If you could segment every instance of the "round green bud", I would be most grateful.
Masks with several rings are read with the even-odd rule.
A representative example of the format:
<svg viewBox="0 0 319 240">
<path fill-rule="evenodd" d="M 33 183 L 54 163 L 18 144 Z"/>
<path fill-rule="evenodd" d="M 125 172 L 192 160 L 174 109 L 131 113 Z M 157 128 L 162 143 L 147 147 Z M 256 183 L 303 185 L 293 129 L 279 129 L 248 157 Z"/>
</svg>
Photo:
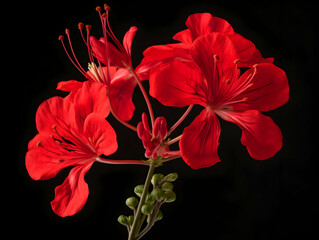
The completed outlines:
<svg viewBox="0 0 319 240">
<path fill-rule="evenodd" d="M 152 186 L 157 186 L 157 184 L 158 184 L 164 179 L 164 175 L 162 174 L 155 174 L 152 176 L 151 183 L 154 185 Z"/>
<path fill-rule="evenodd" d="M 161 220 L 163 218 L 163 214 L 161 210 L 159 210 L 156 218 L 156 221 Z"/>
<path fill-rule="evenodd" d="M 141 209 L 141 211 L 144 215 L 148 215 L 152 213 L 153 209 L 152 208 L 149 204 L 144 204 Z"/>
<path fill-rule="evenodd" d="M 134 209 L 136 209 L 137 204 L 138 206 L 138 202 L 137 198 L 133 197 L 131 197 L 126 200 L 126 204 L 129 208 Z"/>
<path fill-rule="evenodd" d="M 172 191 L 173 189 L 173 184 L 169 182 L 165 182 L 164 184 L 163 182 L 162 189 L 162 190 L 166 192 L 167 191 Z"/>
<path fill-rule="evenodd" d="M 159 188 L 155 188 L 157 189 L 153 189 L 152 193 L 151 191 L 151 195 L 156 201 L 160 202 L 164 200 L 165 198 L 165 194 L 163 190 Z"/>
<path fill-rule="evenodd" d="M 127 217 L 128 225 L 132 225 L 134 220 L 134 216 L 132 215 L 131 215 Z"/>
<path fill-rule="evenodd" d="M 167 191 L 169 192 L 165 192 L 166 198 L 166 202 L 174 202 L 176 199 L 176 194 L 172 191 Z"/>
<path fill-rule="evenodd" d="M 128 220 L 126 216 L 122 215 L 121 214 L 118 218 L 118 222 L 123 225 L 128 225 Z"/>
<path fill-rule="evenodd" d="M 139 185 L 134 188 L 134 192 L 137 196 L 141 197 L 142 194 L 144 189 L 144 185 Z"/>
<path fill-rule="evenodd" d="M 171 173 L 167 175 L 164 179 L 164 181 L 172 182 L 176 180 L 178 178 L 178 174 L 176 173 Z"/>
</svg>

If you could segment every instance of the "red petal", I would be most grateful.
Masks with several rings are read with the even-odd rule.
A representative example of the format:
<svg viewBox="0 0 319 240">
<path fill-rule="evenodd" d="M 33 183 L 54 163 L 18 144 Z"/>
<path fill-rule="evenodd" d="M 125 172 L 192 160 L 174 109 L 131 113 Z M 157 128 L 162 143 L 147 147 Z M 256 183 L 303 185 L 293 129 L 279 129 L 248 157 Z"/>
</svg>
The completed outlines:
<svg viewBox="0 0 319 240">
<path fill-rule="evenodd" d="M 198 13 L 189 16 L 186 22 L 187 27 L 189 28 L 192 34 L 194 40 L 199 37 L 213 32 L 218 32 L 223 33 L 228 35 L 234 33 L 233 29 L 229 23 L 225 20 L 217 17 L 213 17 L 210 13 Z"/>
<path fill-rule="evenodd" d="M 194 104 L 206 105 L 206 96 L 204 91 L 206 87 L 204 81 L 203 76 L 197 71 L 191 68 L 187 65 L 179 61 L 175 60 L 170 63 L 171 64 L 162 65 L 151 74 L 150 83 L 150 94 L 154 97 L 158 99 L 161 103 L 167 106 L 171 106 L 182 107 Z"/>
<path fill-rule="evenodd" d="M 73 104 L 69 101 L 60 97 L 53 97 L 43 102 L 39 107 L 36 114 L 36 123 L 38 132 L 45 133 L 53 133 L 52 128 L 55 124 L 55 126 L 62 126 L 61 129 L 68 129 L 74 120 L 74 111 Z"/>
<path fill-rule="evenodd" d="M 117 141 L 117 137 L 115 132 L 111 125 L 107 122 L 101 114 L 93 113 L 92 113 L 85 119 L 84 128 L 84 134 L 87 138 L 92 146 L 95 150 L 98 156 L 102 154 L 106 155 L 107 156 L 112 154 L 116 151 L 118 146 Z"/>
<path fill-rule="evenodd" d="M 110 111 L 109 101 L 108 100 L 106 91 L 106 87 L 104 84 L 98 83 L 91 81 L 87 81 L 83 83 L 83 87 L 75 94 L 74 99 L 74 105 L 76 113 L 76 119 L 79 129 L 84 129 L 80 126 L 82 126 L 83 122 L 87 116 L 91 113 L 98 113 L 106 118 Z"/>
<path fill-rule="evenodd" d="M 134 90 L 137 83 L 136 83 L 135 79 L 126 75 L 120 79 L 115 80 L 117 81 L 112 81 L 110 86 L 109 88 L 110 100 L 113 108 L 116 114 L 124 121 L 128 121 L 133 117 L 133 113 L 135 109 L 135 107 L 132 101 L 133 93 Z"/>
<path fill-rule="evenodd" d="M 63 149 L 56 143 L 52 137 L 42 135 L 38 134 L 35 138 L 30 141 L 29 146 L 29 150 L 26 155 L 25 162 L 27 170 L 31 178 L 35 180 L 46 180 L 56 176 L 57 173 L 64 168 L 75 165 L 77 163 L 74 161 L 65 161 L 69 156 L 62 154 L 68 152 Z M 42 147 L 38 145 L 44 146 Z"/>
<path fill-rule="evenodd" d="M 256 74 L 252 80 L 253 85 L 245 91 L 239 95 L 238 95 L 237 99 L 247 98 L 244 104 L 237 104 L 240 105 L 248 105 L 250 110 L 251 109 L 262 111 L 269 111 L 277 108 L 281 106 L 287 102 L 289 98 L 289 91 L 288 80 L 286 75 L 284 71 L 273 64 L 264 63 L 258 65 Z M 254 72 L 254 69 L 250 69 L 243 74 L 238 80 L 238 84 L 237 85 L 241 83 Z"/>
<path fill-rule="evenodd" d="M 87 200 L 89 192 L 88 186 L 84 179 L 84 176 L 90 168 L 92 166 L 93 162 L 89 164 L 80 165 L 73 168 L 70 172 L 68 176 L 65 180 L 62 185 L 56 187 L 55 192 L 55 199 L 51 202 L 51 206 L 54 212 L 58 215 L 62 217 L 70 216 L 75 214 L 81 210 L 84 206 Z"/>
<path fill-rule="evenodd" d="M 230 39 L 225 35 L 218 33 L 211 33 L 204 36 L 198 38 L 194 42 L 191 49 L 191 54 L 193 58 L 202 70 L 206 78 L 207 83 L 208 87 L 208 93 L 215 97 L 217 96 L 221 85 L 220 81 L 224 80 L 223 76 L 233 73 L 236 66 L 234 62 L 238 57 L 236 50 Z M 216 55 L 218 56 L 216 61 Z"/>
<path fill-rule="evenodd" d="M 73 91 L 75 92 L 82 87 L 83 83 L 84 82 L 80 82 L 75 80 L 70 80 L 68 81 L 63 81 L 59 82 L 57 86 L 57 90 L 67 91 L 69 92 L 73 92 Z"/>
<path fill-rule="evenodd" d="M 133 26 L 126 32 L 126 33 L 123 39 L 123 45 L 126 51 L 130 56 L 131 54 L 131 50 L 132 42 L 134 38 L 135 34 L 137 30 L 137 27 Z"/>
<path fill-rule="evenodd" d="M 220 124 L 218 119 L 215 114 L 208 113 L 205 108 L 196 118 L 191 125 L 185 128 L 180 141 L 180 145 L 181 155 L 185 162 L 190 166 L 195 169 L 209 167 L 220 161 L 217 153 L 217 149 L 219 144 L 220 128 Z"/>
<path fill-rule="evenodd" d="M 193 38 L 190 30 L 189 29 L 185 29 L 187 30 L 184 30 L 174 35 L 173 38 L 174 40 L 179 41 L 183 43 L 186 43 L 191 44 L 193 42 Z"/>
<path fill-rule="evenodd" d="M 263 58 L 261 54 L 252 42 L 240 35 L 240 34 L 235 33 L 232 35 L 227 36 L 231 39 L 231 40 L 235 46 L 236 49 L 239 56 L 240 61 L 239 63 L 239 67 L 250 67 L 258 63 L 273 63 L 274 58 Z"/>
<path fill-rule="evenodd" d="M 249 153 L 251 157 L 257 160 L 264 160 L 272 157 L 281 149 L 282 145 L 282 135 L 279 127 L 275 124 L 271 118 L 262 114 L 256 110 L 250 110 L 242 112 L 237 112 L 225 111 L 218 113 L 222 118 L 226 120 L 234 123 L 238 125 L 242 130 L 242 135 L 241 140 L 242 144 L 246 146 Z"/>
<path fill-rule="evenodd" d="M 178 60 L 182 61 L 187 62 L 191 61 L 191 57 L 189 47 L 190 49 L 190 44 L 177 43 L 179 44 L 172 44 L 153 46 L 146 49 L 143 53 L 144 57 L 141 63 L 138 67 L 142 80 L 149 79 L 149 75 L 151 70 L 160 65 L 163 64 L 167 63 L 174 60 L 178 58 Z"/>
</svg>

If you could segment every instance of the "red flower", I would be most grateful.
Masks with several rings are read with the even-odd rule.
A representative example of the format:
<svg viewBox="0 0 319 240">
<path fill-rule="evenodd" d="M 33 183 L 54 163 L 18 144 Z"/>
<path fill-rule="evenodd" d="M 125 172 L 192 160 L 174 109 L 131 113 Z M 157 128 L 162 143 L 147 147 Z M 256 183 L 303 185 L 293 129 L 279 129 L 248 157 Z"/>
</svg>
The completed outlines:
<svg viewBox="0 0 319 240">
<path fill-rule="evenodd" d="M 65 98 L 58 97 L 54 97 L 42 103 L 39 107 L 36 116 L 36 123 L 39 134 L 29 142 L 28 149 L 26 156 L 26 167 L 29 174 L 34 180 L 44 180 L 52 178 L 62 169 L 70 166 L 74 166 L 69 175 L 62 184 L 55 189 L 55 198 L 51 203 L 52 208 L 56 214 L 63 217 L 73 215 L 82 209 L 86 202 L 89 193 L 88 186 L 83 177 L 95 161 L 99 160 L 100 154 L 109 155 L 115 152 L 117 148 L 116 134 L 112 127 L 105 119 L 110 110 L 106 94 L 106 90 L 103 85 L 89 82 L 85 82 L 82 87 L 76 93 Z"/>
<path fill-rule="evenodd" d="M 213 17 L 210 13 L 197 13 L 189 16 L 186 22 L 188 29 L 182 31 L 174 35 L 173 39 L 181 42 L 181 43 L 162 45 L 154 46 L 150 47 L 144 51 L 144 58 L 140 65 L 140 67 L 149 72 L 152 69 L 161 64 L 169 62 L 174 60 L 178 60 L 183 62 L 194 63 L 190 50 L 193 42 L 199 37 L 215 32 L 225 34 L 232 42 L 234 47 L 237 52 L 239 61 L 238 67 L 250 67 L 258 63 L 272 63 L 274 58 L 263 58 L 262 56 L 253 43 L 239 34 L 235 33 L 231 25 L 223 19 L 217 17 Z M 143 79 L 147 79 L 148 75 L 144 72 Z"/>
<path fill-rule="evenodd" d="M 250 155 L 257 160 L 263 160 L 271 157 L 282 147 L 282 135 L 280 130 L 270 117 L 265 116 L 259 111 L 267 111 L 277 108 L 288 101 L 288 82 L 284 71 L 270 63 L 262 63 L 255 65 L 240 76 L 240 71 L 237 65 L 238 53 L 231 39 L 225 35 L 216 32 L 197 38 L 191 46 L 191 56 L 198 65 L 196 69 L 190 68 L 188 64 L 175 60 L 168 64 L 161 66 L 152 73 L 150 80 L 150 93 L 165 105 L 182 107 L 194 104 L 202 105 L 205 109 L 200 114 L 183 132 L 180 142 L 181 155 L 187 164 L 194 168 L 208 167 L 220 161 L 217 153 L 218 141 L 220 133 L 220 126 L 217 115 L 225 120 L 237 124 L 242 130 L 241 143 L 246 146 Z"/>
</svg>

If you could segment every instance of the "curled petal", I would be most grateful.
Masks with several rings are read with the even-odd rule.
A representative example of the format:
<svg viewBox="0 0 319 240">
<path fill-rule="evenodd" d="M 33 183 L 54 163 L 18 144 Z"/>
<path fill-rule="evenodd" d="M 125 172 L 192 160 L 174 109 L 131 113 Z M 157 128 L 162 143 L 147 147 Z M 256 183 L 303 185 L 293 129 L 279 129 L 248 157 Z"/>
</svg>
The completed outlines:
<svg viewBox="0 0 319 240">
<path fill-rule="evenodd" d="M 55 192 L 55 199 L 51 202 L 51 206 L 54 212 L 58 215 L 62 217 L 71 216 L 75 214 L 81 210 L 84 206 L 87 200 L 89 192 L 88 186 L 84 179 L 84 177 L 87 172 L 92 166 L 93 162 L 92 163 L 77 166 L 72 169 L 62 185 L 56 187 Z"/>
<path fill-rule="evenodd" d="M 126 33 L 123 39 L 123 45 L 127 53 L 127 54 L 131 55 L 131 50 L 132 42 L 134 38 L 135 34 L 137 30 L 137 27 L 136 26 L 132 26 Z"/>
<path fill-rule="evenodd" d="M 281 149 L 282 145 L 282 134 L 279 128 L 273 121 L 271 118 L 262 114 L 256 110 L 249 110 L 242 112 L 224 111 L 217 114 L 227 121 L 233 122 L 239 126 L 242 130 L 242 134 L 241 141 L 244 146 L 246 146 L 249 153 L 251 157 L 257 160 L 264 160 L 272 157 Z"/>
<path fill-rule="evenodd" d="M 220 124 L 216 114 L 207 112 L 206 108 L 196 118 L 191 124 L 191 125 L 185 128 L 180 141 L 180 145 L 181 155 L 185 162 L 192 168 L 197 169 L 211 166 L 220 161 L 217 153 L 217 149 L 219 144 L 220 128 Z"/>
</svg>

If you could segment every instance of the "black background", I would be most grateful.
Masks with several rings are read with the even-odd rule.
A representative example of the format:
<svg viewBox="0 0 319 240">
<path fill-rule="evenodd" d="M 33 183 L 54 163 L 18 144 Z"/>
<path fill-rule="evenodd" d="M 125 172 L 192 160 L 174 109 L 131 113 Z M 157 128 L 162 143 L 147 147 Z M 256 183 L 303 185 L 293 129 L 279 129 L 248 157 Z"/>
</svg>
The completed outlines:
<svg viewBox="0 0 319 240">
<path fill-rule="evenodd" d="M 133 62 L 135 66 L 142 60 L 142 51 L 151 45 L 173 43 L 172 36 L 185 28 L 185 22 L 190 13 L 209 12 L 228 21 L 238 33 L 253 41 L 264 57 L 274 57 L 276 65 L 285 70 L 290 83 L 290 99 L 287 104 L 276 110 L 267 113 L 280 127 L 284 136 L 283 147 L 274 158 L 264 161 L 257 161 L 252 159 L 240 142 L 241 131 L 237 126 L 222 121 L 219 154 L 222 161 L 211 168 L 196 170 L 191 169 L 181 159 L 170 162 L 155 171 L 165 173 L 178 172 L 180 177 L 175 184 L 177 201 L 163 206 L 164 218 L 146 235 L 144 239 L 230 239 L 261 240 L 265 239 L 316 238 L 317 232 L 314 220 L 318 218 L 315 208 L 317 204 L 317 166 L 315 120 L 317 105 L 315 97 L 318 79 L 318 25 L 315 3 L 274 1 L 164 1 L 156 2 L 111 0 L 107 2 L 112 8 L 110 18 L 112 28 L 120 40 L 131 25 L 136 25 L 138 29 L 132 48 Z M 54 188 L 62 183 L 70 169 L 63 170 L 53 179 L 46 181 L 33 181 L 25 171 L 24 160 L 28 142 L 37 133 L 34 119 L 37 108 L 41 102 L 56 95 L 66 96 L 55 89 L 58 82 L 71 79 L 84 80 L 82 76 L 70 63 L 57 39 L 66 27 L 70 28 L 75 49 L 84 68 L 88 61 L 85 48 L 77 31 L 78 21 L 93 25 L 92 35 L 101 35 L 98 15 L 95 11 L 96 5 L 103 5 L 103 1 L 64 1 L 58 0 L 49 2 L 30 1 L 4 8 L 10 13 L 10 18 L 3 22 L 3 75 L 2 106 L 3 117 L 8 123 L 3 124 L 2 137 L 6 143 L 3 147 L 2 197 L 5 201 L 2 210 L 6 228 L 12 234 L 23 234 L 24 238 L 42 239 L 47 237 L 58 238 L 127 239 L 126 228 L 117 223 L 117 217 L 121 214 L 132 214 L 125 204 L 125 199 L 133 195 L 133 187 L 143 183 L 147 172 L 147 167 L 94 164 L 86 176 L 90 191 L 87 203 L 81 212 L 72 217 L 62 218 L 55 215 L 49 206 L 54 197 Z M 135 133 L 121 126 L 113 119 L 108 118 L 118 134 L 119 150 L 113 157 L 117 159 L 143 159 L 143 147 Z M 170 126 L 178 119 L 183 109 L 165 108 L 153 100 L 156 116 L 165 115 Z M 140 94 L 137 90 L 133 95 L 137 112 L 131 123 L 136 124 L 146 107 Z M 176 136 L 191 122 L 201 109 L 197 107 L 178 130 Z"/>
</svg>

